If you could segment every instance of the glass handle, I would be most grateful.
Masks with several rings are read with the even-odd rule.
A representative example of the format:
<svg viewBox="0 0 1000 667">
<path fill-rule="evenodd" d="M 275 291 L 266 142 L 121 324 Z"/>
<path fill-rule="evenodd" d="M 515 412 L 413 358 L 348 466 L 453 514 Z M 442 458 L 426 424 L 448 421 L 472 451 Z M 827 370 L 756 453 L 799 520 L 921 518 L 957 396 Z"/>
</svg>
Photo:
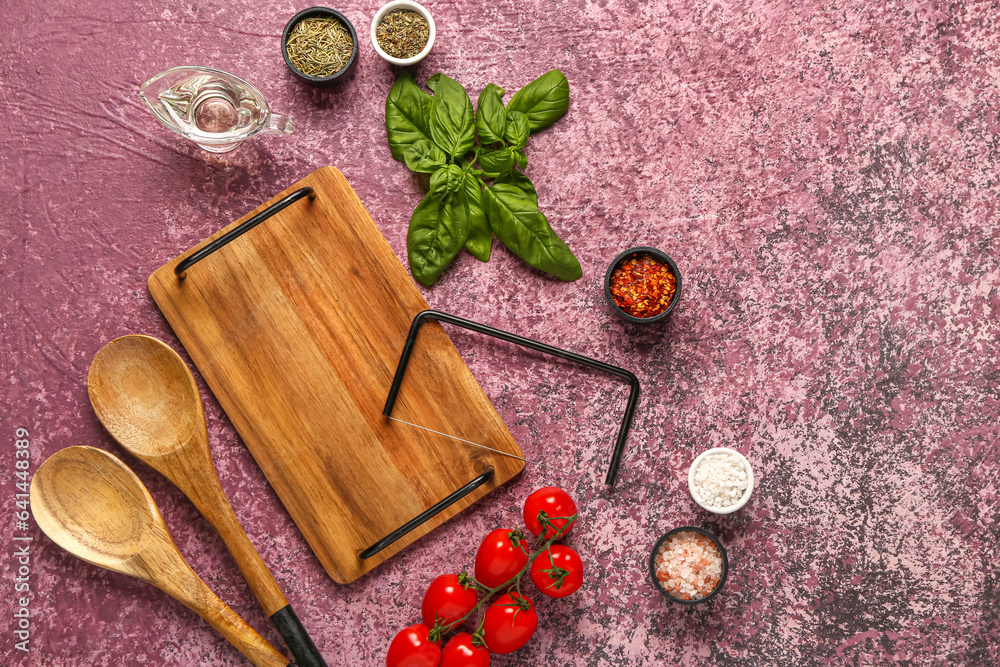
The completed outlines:
<svg viewBox="0 0 1000 667">
<path fill-rule="evenodd" d="M 293 130 L 293 122 L 291 117 L 287 115 L 278 113 L 269 113 L 267 126 L 261 132 L 264 134 L 290 134 Z"/>
</svg>

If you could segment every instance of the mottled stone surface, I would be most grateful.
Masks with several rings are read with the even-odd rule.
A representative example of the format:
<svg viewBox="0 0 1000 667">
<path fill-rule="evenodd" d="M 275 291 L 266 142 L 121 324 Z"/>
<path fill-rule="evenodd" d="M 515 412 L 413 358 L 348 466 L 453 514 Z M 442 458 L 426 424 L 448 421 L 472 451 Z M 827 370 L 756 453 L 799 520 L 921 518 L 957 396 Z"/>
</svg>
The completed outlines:
<svg viewBox="0 0 1000 667">
<path fill-rule="evenodd" d="M 579 498 L 584 521 L 570 540 L 590 566 L 583 591 L 565 601 L 537 600 L 542 619 L 532 643 L 493 665 L 995 665 L 1000 658 L 998 571 L 1000 220 L 997 203 L 1000 26 L 997 2 L 635 1 L 428 2 L 437 19 L 438 43 L 415 73 L 420 81 L 441 70 L 476 94 L 490 81 L 512 91 L 554 66 L 571 81 L 571 111 L 552 128 L 532 138 L 527 151 L 544 212 L 582 262 L 584 279 L 566 284 L 534 272 L 500 247 L 486 266 L 465 253 L 426 296 L 432 306 L 634 369 L 644 386 L 619 485 L 608 494 L 601 478 L 627 392 L 619 382 L 457 331 L 452 338 L 526 452 L 583 479 L 536 467 L 356 583 L 339 587 L 326 576 L 215 401 L 205 392 L 210 434 L 222 483 L 245 526 L 331 665 L 380 665 L 393 631 L 416 620 L 423 590 L 434 576 L 470 566 L 477 543 L 491 528 L 518 523 L 520 502 L 537 485 L 562 483 Z M 361 62 L 352 81 L 337 90 L 313 90 L 294 81 L 280 58 L 279 37 L 286 20 L 305 5 L 265 1 L 157 3 L 30 1 L 0 5 L 4 36 L 0 49 L 0 267 L 0 506 L 3 510 L 0 663 L 19 666 L 236 665 L 246 661 L 194 613 L 146 584 L 98 569 L 64 553 L 35 528 L 16 525 L 15 428 L 30 431 L 31 471 L 61 447 L 84 443 L 106 448 L 131 463 L 157 500 L 181 550 L 214 590 L 272 642 L 280 643 L 215 533 L 175 488 L 112 443 L 90 411 L 84 379 L 94 353 L 114 336 L 141 331 L 178 344 L 144 288 L 147 276 L 160 265 L 321 165 L 343 170 L 396 252 L 405 262 L 405 227 L 422 187 L 387 151 L 382 106 L 395 72 L 377 58 L 366 37 L 376 1 L 338 5 L 362 33 Z M 136 96 L 138 84 L 167 67 L 188 63 L 213 65 L 255 81 L 277 109 L 294 115 L 297 130 L 289 138 L 257 138 L 230 154 L 212 157 L 157 125 Z M 647 552 L 660 533 L 686 523 L 718 530 L 733 567 L 723 594 L 701 610 L 668 605 L 654 589 L 646 571 Z M 675 258 L 684 276 L 684 295 L 670 324 L 647 331 L 615 321 L 600 292 L 607 261 L 636 243 L 658 246 Z M 686 492 L 686 468 L 698 451 L 728 445 L 748 455 L 760 484 L 746 509 L 719 522 L 697 508 Z M 30 652 L 14 649 L 16 535 L 30 541 Z"/>
</svg>

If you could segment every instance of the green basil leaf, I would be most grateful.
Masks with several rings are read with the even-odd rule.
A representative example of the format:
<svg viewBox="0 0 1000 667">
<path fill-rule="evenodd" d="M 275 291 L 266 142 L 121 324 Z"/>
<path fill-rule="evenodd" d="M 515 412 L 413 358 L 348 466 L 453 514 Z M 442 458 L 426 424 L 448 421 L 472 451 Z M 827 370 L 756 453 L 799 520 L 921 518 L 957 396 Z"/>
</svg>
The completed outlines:
<svg viewBox="0 0 1000 667">
<path fill-rule="evenodd" d="M 430 102 L 429 128 L 431 137 L 437 145 L 454 158 L 459 158 L 474 147 L 475 138 L 474 115 L 472 104 L 464 88 L 456 81 L 442 74 L 436 74 L 428 80 L 428 87 L 433 86 L 435 93 Z"/>
<path fill-rule="evenodd" d="M 498 184 L 503 183 L 509 184 L 515 186 L 531 198 L 537 207 L 538 203 L 538 196 L 535 188 L 531 180 L 524 174 L 513 168 L 512 170 L 499 176 L 494 182 Z"/>
<path fill-rule="evenodd" d="M 387 97 L 385 111 L 385 119 L 389 145 L 392 157 L 403 162 L 405 149 L 420 140 L 432 140 L 429 128 L 431 96 L 419 88 L 410 74 L 404 70 L 396 80 Z"/>
<path fill-rule="evenodd" d="M 527 85 L 517 92 L 507 105 L 508 112 L 519 111 L 526 114 L 532 134 L 550 126 L 568 111 L 569 95 L 569 86 L 565 76 L 558 70 L 551 70 Z"/>
<path fill-rule="evenodd" d="M 519 111 L 510 111 L 507 115 L 507 122 L 504 135 L 505 140 L 516 148 L 520 149 L 525 147 L 528 141 L 530 130 L 529 122 L 527 116 L 523 113 Z"/>
<path fill-rule="evenodd" d="M 528 163 L 526 157 L 522 151 L 516 149 L 512 151 L 517 166 L 522 170 L 526 168 Z"/>
<path fill-rule="evenodd" d="M 495 183 L 486 188 L 487 215 L 494 233 L 511 251 L 532 266 L 569 282 L 582 277 L 582 269 L 577 259 L 569 248 L 552 229 L 544 215 L 539 210 L 537 204 L 529 195 L 512 185 Z"/>
<path fill-rule="evenodd" d="M 439 169 L 430 176 L 429 193 L 433 198 L 442 199 L 447 195 L 458 191 L 462 186 L 465 179 L 465 173 L 458 165 L 449 165 L 445 168 Z"/>
<path fill-rule="evenodd" d="M 464 245 L 469 233 L 468 221 L 463 217 L 455 217 L 450 195 L 443 200 L 434 198 L 428 193 L 416 208 L 411 219 L 407 236 L 408 257 L 411 273 L 417 281 L 428 287 L 434 284 Z"/>
<path fill-rule="evenodd" d="M 481 181 L 472 174 L 466 174 L 463 184 L 456 194 L 454 206 L 454 214 L 456 218 L 465 217 L 469 224 L 469 234 L 465 246 L 474 257 L 484 262 L 488 261 L 490 257 L 493 238 L 493 232 L 488 223 L 482 201 L 483 197 Z"/>
<path fill-rule="evenodd" d="M 488 151 L 479 155 L 478 162 L 480 166 L 485 172 L 493 174 L 501 174 L 512 169 L 515 163 L 515 159 L 510 149 L 503 149 L 494 151 Z"/>
<path fill-rule="evenodd" d="M 423 173 L 432 173 L 447 165 L 448 156 L 435 144 L 431 141 L 425 139 L 417 141 L 404 149 L 403 154 L 406 165 L 411 171 Z"/>
<path fill-rule="evenodd" d="M 475 126 L 481 144 L 489 144 L 499 142 L 504 138 L 507 122 L 507 114 L 502 99 L 505 91 L 494 84 L 490 83 L 484 88 L 479 97 Z"/>
</svg>

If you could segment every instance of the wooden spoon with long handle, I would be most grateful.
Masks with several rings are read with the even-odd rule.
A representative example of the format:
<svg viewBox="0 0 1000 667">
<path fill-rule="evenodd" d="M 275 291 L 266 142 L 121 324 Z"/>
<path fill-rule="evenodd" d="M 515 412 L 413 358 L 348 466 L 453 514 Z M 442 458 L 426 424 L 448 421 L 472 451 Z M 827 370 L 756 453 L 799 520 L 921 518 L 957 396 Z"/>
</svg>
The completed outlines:
<svg viewBox="0 0 1000 667">
<path fill-rule="evenodd" d="M 30 489 L 30 503 L 35 520 L 43 532 L 63 549 L 94 565 L 136 577 L 161 589 L 197 613 L 258 667 L 286 667 L 290 662 L 216 596 L 191 568 L 177 548 L 149 492 L 135 474 L 121 461 L 106 451 L 90 447 L 74 446 L 60 450 L 48 458 L 34 474 Z"/>
<path fill-rule="evenodd" d="M 326 667 L 326 663 L 289 604 L 273 575 L 247 537 L 222 488 L 211 456 L 202 401 L 192 374 L 185 363 L 173 349 L 158 339 L 142 335 L 127 335 L 110 342 L 99 351 L 91 365 L 88 377 L 88 390 L 93 409 L 106 429 L 123 447 L 171 480 L 193 503 L 220 535 L 258 600 L 291 651 L 299 667 Z"/>
</svg>

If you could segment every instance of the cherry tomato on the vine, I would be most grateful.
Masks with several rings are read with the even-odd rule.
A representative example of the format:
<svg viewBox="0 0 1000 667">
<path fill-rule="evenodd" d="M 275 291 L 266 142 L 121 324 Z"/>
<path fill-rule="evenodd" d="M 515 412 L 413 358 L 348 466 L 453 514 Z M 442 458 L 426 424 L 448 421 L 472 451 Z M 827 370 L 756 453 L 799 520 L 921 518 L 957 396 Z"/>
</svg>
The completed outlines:
<svg viewBox="0 0 1000 667">
<path fill-rule="evenodd" d="M 428 638 L 429 629 L 424 623 L 409 626 L 398 633 L 391 643 L 387 654 L 386 667 L 438 667 L 441 657 L 441 650 L 439 642 L 431 642 Z"/>
<path fill-rule="evenodd" d="M 438 577 L 431 583 L 424 597 L 421 608 L 423 621 L 429 627 L 433 628 L 436 618 L 440 620 L 441 625 L 449 625 L 469 614 L 475 607 L 478 601 L 478 594 L 476 589 L 471 586 L 467 588 L 459 582 L 459 576 L 455 574 L 446 574 Z"/>
<path fill-rule="evenodd" d="M 531 638 L 538 624 L 538 617 L 533 604 L 526 598 L 514 592 L 500 597 L 488 608 L 484 616 L 483 627 L 483 634 L 486 645 L 492 653 L 503 654 L 512 652 L 520 648 Z"/>
<path fill-rule="evenodd" d="M 528 551 L 520 531 L 507 529 L 496 529 L 488 534 L 481 544 L 477 552 L 475 560 L 475 579 L 481 584 L 489 588 L 495 588 L 510 580 L 524 568 L 528 561 Z"/>
<path fill-rule="evenodd" d="M 491 658 L 489 650 L 483 646 L 474 646 L 470 633 L 458 633 L 447 642 L 442 652 L 440 667 L 489 667 Z"/>
<path fill-rule="evenodd" d="M 542 525 L 538 518 L 539 511 L 544 511 L 549 518 L 560 517 L 568 517 L 577 513 L 577 507 L 572 498 L 564 491 L 555 487 L 543 487 L 532 493 L 525 501 L 523 516 L 526 527 L 533 535 L 538 536 L 542 533 Z M 542 539 L 549 539 L 554 536 L 559 529 L 566 525 L 567 519 L 552 520 L 552 526 L 548 527 Z M 562 533 L 563 538 L 572 530 L 572 524 Z"/>
<path fill-rule="evenodd" d="M 566 597 L 579 590 L 583 582 L 583 565 L 580 557 L 576 551 L 566 545 L 555 544 L 537 556 L 532 563 L 530 570 L 530 577 L 540 592 L 550 597 L 557 598 Z"/>
</svg>

